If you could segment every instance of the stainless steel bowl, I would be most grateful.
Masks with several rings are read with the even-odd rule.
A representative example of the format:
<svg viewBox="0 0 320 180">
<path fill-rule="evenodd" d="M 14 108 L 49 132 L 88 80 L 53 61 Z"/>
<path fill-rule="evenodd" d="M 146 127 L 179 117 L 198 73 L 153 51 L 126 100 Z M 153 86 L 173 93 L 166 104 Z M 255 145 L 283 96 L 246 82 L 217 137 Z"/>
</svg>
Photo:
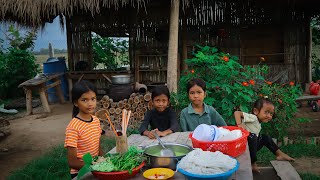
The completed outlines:
<svg viewBox="0 0 320 180">
<path fill-rule="evenodd" d="M 129 84 L 133 82 L 133 76 L 129 75 L 113 75 L 115 76 L 111 76 L 112 85 L 113 84 L 120 84 L 118 85 L 125 84 Z"/>
<path fill-rule="evenodd" d="M 161 145 L 157 144 L 155 144 L 144 147 L 144 154 L 148 157 L 148 161 L 147 165 L 152 168 L 160 167 L 169 168 L 173 170 L 177 169 L 176 168 L 176 166 L 179 160 L 191 151 L 193 150 L 193 148 L 187 145 L 175 143 L 164 143 L 164 145 L 168 148 L 172 149 L 175 152 L 176 156 L 170 157 L 162 157 L 160 156 L 160 152 L 162 149 Z"/>
</svg>

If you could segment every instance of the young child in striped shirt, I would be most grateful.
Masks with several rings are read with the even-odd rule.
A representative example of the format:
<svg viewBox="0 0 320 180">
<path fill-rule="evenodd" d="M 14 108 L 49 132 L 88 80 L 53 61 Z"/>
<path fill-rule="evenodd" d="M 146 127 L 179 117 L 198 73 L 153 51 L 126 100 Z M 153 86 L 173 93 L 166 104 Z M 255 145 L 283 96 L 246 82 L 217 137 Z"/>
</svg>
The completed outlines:
<svg viewBox="0 0 320 180">
<path fill-rule="evenodd" d="M 74 85 L 72 91 L 73 113 L 73 118 L 66 128 L 66 134 L 64 146 L 67 150 L 67 155 L 68 163 L 70 168 L 70 172 L 71 178 L 76 177 L 79 169 L 80 169 L 85 165 L 82 159 L 83 155 L 89 152 L 93 156 L 104 155 L 100 145 L 100 139 L 102 131 L 100 125 L 100 120 L 96 116 L 92 115 L 95 111 L 96 105 L 96 93 L 97 91 L 94 85 L 88 81 L 80 81 Z"/>
<path fill-rule="evenodd" d="M 276 159 L 279 160 L 294 161 L 294 159 L 285 153 L 281 151 L 277 145 L 275 144 L 270 136 L 260 133 L 261 129 L 261 123 L 266 123 L 272 120 L 274 114 L 275 108 L 273 102 L 266 98 L 261 98 L 254 102 L 252 113 L 254 114 L 249 114 L 244 112 L 238 111 L 234 112 L 235 119 L 238 126 L 243 128 L 250 132 L 248 139 L 248 143 L 250 154 L 252 167 L 252 171 L 256 172 L 260 172 L 260 171 L 256 163 L 257 159 L 257 152 L 265 145 L 272 153 L 276 155 Z"/>
</svg>

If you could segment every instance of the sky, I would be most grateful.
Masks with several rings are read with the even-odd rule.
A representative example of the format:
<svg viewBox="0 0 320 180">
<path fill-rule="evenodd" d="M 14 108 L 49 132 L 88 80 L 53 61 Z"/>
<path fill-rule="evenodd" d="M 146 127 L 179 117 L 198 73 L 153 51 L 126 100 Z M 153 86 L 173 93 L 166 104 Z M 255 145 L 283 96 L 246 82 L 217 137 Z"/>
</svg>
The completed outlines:
<svg viewBox="0 0 320 180">
<path fill-rule="evenodd" d="M 40 31 L 38 32 L 36 42 L 35 40 L 35 44 L 34 51 L 38 51 L 42 48 L 48 48 L 48 44 L 51 43 L 54 49 L 67 49 L 66 31 L 62 32 L 60 26 L 59 22 L 59 18 L 58 17 L 52 22 L 54 23 L 46 23 L 44 30 L 42 32 Z M 3 25 L 0 25 L 0 38 L 5 40 L 5 36 L 4 33 L 6 32 L 6 28 L 7 24 L 5 25 L 1 24 Z M 5 44 L 7 43 L 6 41 Z"/>
</svg>

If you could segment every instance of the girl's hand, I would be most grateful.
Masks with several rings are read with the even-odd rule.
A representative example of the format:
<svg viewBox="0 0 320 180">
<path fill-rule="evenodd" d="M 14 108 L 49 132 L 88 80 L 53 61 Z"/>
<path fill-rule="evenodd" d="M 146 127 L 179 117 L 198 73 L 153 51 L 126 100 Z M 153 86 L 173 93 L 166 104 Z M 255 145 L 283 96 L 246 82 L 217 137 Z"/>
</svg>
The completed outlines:
<svg viewBox="0 0 320 180">
<path fill-rule="evenodd" d="M 239 127 L 243 129 L 244 129 L 244 125 L 242 124 L 238 124 L 240 125 L 236 125 Z"/>
<path fill-rule="evenodd" d="M 159 136 L 162 137 L 166 136 L 166 133 L 165 133 L 161 131 L 157 131 L 159 130 L 156 131 Z"/>
<path fill-rule="evenodd" d="M 154 130 L 150 131 L 148 131 L 147 136 L 148 137 L 151 139 L 155 139 Z"/>
</svg>

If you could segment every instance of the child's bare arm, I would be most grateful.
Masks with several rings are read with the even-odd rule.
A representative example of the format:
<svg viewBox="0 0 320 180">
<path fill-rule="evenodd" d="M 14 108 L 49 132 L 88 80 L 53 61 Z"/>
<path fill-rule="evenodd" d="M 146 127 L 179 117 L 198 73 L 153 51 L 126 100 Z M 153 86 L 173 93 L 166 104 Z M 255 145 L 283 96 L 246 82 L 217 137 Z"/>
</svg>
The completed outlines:
<svg viewBox="0 0 320 180">
<path fill-rule="evenodd" d="M 234 115 L 236 122 L 237 126 L 241 125 L 242 124 L 243 112 L 239 111 L 235 111 L 234 114 Z"/>
<path fill-rule="evenodd" d="M 82 168 L 84 166 L 84 162 L 80 161 L 77 157 L 77 149 L 74 147 L 67 147 L 67 155 L 69 167 L 74 169 L 78 169 L 78 170 Z"/>
<path fill-rule="evenodd" d="M 104 156 L 105 155 L 101 146 L 101 145 L 100 143 L 99 150 L 99 156 Z"/>
<path fill-rule="evenodd" d="M 170 134 L 174 132 L 170 129 L 168 129 L 164 131 L 159 131 L 157 130 L 158 135 L 162 137 Z"/>
</svg>

